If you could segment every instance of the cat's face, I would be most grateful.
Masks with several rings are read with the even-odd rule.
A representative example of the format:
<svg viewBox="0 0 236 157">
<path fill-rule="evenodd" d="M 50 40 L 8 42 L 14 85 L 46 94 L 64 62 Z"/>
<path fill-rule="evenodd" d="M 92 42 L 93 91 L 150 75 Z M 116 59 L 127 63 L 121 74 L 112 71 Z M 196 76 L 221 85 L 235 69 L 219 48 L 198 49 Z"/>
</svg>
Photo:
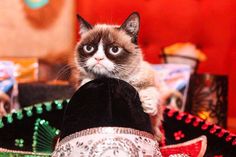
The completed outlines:
<svg viewBox="0 0 236 157">
<path fill-rule="evenodd" d="M 80 29 L 81 39 L 77 46 L 76 57 L 76 61 L 78 66 L 82 67 L 85 71 L 92 74 L 96 76 L 103 76 L 114 77 L 118 78 L 127 77 L 139 64 L 142 58 L 141 52 L 137 44 L 137 37 L 139 30 L 139 15 L 133 12 L 121 26 L 103 25 L 98 25 L 92 26 L 82 18 L 78 16 L 80 23 Z"/>
</svg>

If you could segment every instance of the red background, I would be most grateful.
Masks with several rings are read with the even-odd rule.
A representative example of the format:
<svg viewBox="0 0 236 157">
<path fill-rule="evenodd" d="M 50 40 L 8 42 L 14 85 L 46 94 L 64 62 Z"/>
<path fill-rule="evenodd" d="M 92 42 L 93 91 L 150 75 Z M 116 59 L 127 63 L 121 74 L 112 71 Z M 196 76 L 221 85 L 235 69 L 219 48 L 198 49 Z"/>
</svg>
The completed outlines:
<svg viewBox="0 0 236 157">
<path fill-rule="evenodd" d="M 229 76 L 229 104 L 228 109 L 229 121 L 233 123 L 236 117 L 235 110 L 234 112 L 236 101 L 234 98 L 236 90 L 236 8 L 236 0 L 124 0 L 79 0 L 77 3 L 77 12 L 88 21 L 93 24 L 98 23 L 102 23 L 121 24 L 131 12 L 138 11 L 141 16 L 141 27 L 139 41 L 145 55 L 145 59 L 152 63 L 160 63 L 160 58 L 158 57 L 161 48 L 178 42 L 192 42 L 199 46 L 207 56 L 208 60 L 200 64 L 199 71 L 201 73 L 221 74 Z"/>
</svg>

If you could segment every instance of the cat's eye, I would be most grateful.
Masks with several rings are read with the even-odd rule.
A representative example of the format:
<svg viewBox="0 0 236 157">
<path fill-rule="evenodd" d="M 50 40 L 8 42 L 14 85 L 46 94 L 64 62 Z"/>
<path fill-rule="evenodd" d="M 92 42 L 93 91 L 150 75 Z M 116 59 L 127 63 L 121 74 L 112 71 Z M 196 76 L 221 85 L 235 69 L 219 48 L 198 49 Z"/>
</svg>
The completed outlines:
<svg viewBox="0 0 236 157">
<path fill-rule="evenodd" d="M 85 45 L 84 44 L 83 49 L 86 53 L 90 53 L 94 51 L 95 47 L 94 49 L 94 46 L 90 45 Z"/>
<path fill-rule="evenodd" d="M 116 46 L 111 46 L 109 49 L 109 53 L 113 55 L 116 55 L 120 53 L 122 49 L 120 47 Z"/>
</svg>

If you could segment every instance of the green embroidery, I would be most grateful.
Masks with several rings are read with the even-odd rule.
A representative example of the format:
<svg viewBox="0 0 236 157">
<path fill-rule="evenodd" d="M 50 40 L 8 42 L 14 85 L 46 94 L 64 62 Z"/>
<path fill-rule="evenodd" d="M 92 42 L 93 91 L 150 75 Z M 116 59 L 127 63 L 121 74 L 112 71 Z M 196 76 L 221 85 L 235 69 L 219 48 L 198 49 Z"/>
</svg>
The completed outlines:
<svg viewBox="0 0 236 157">
<path fill-rule="evenodd" d="M 56 105 L 56 108 L 59 110 L 63 109 L 63 104 L 61 103 L 64 103 L 60 100 L 55 100 L 57 101 L 54 101 Z"/>
<path fill-rule="evenodd" d="M 42 104 L 37 104 L 36 107 L 36 113 L 38 114 L 42 114 L 43 112 Z"/>
<path fill-rule="evenodd" d="M 0 128 L 3 128 L 4 126 L 2 119 L 0 117 Z"/>
<path fill-rule="evenodd" d="M 16 118 L 17 120 L 21 120 L 25 117 L 23 116 L 29 117 L 33 116 L 33 108 L 35 108 L 37 114 L 42 114 L 44 112 L 43 107 L 45 106 L 46 111 L 51 111 L 53 107 L 52 105 L 55 104 L 57 110 L 62 110 L 64 106 L 64 105 L 68 104 L 69 100 L 69 99 L 65 100 L 54 100 L 53 102 L 49 102 L 41 103 L 31 106 L 23 108 L 22 110 L 19 110 L 13 113 L 14 114 L 16 114 Z M 13 123 L 14 119 L 12 114 L 8 114 L 5 116 L 6 118 L 6 122 L 10 124 Z M 2 119 L 3 117 L 1 118 L 0 119 L 0 128 L 3 128 L 5 125 Z M 24 111 L 26 112 L 23 112 Z"/>
<path fill-rule="evenodd" d="M 8 114 L 7 116 L 6 114 L 7 120 L 8 123 L 12 123 L 13 121 L 12 114 Z"/>
<path fill-rule="evenodd" d="M 22 148 L 24 145 L 24 140 L 22 139 L 15 139 L 15 146 Z"/>
<path fill-rule="evenodd" d="M 16 111 L 17 119 L 19 120 L 23 119 L 23 117 L 22 110 L 18 110 L 20 111 Z"/>
<path fill-rule="evenodd" d="M 34 127 L 33 140 L 32 146 L 33 150 L 33 152 L 44 152 L 51 153 L 53 151 L 53 147 L 55 143 L 55 137 L 58 136 L 60 131 L 57 129 L 49 125 L 49 122 L 43 119 L 38 118 L 35 123 Z"/>
<path fill-rule="evenodd" d="M 44 103 L 46 107 L 47 112 L 48 111 L 51 111 L 52 109 L 52 104 L 49 102 L 45 102 L 47 103 Z"/>
<path fill-rule="evenodd" d="M 32 108 L 33 110 L 33 106 L 29 106 L 31 107 L 27 107 L 23 109 L 26 111 L 26 115 L 29 117 L 31 117 L 33 115 Z"/>
</svg>

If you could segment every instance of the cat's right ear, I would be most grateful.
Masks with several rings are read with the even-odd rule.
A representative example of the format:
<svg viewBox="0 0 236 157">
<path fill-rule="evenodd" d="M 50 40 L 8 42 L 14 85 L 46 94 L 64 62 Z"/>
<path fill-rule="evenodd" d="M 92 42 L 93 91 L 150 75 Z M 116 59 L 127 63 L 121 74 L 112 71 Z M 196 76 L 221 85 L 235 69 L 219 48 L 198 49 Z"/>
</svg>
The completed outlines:
<svg viewBox="0 0 236 157">
<path fill-rule="evenodd" d="M 90 30 L 91 28 L 92 30 L 92 25 L 91 25 L 79 15 L 77 13 L 77 18 L 80 24 L 80 32 L 79 30 L 80 35 L 81 35 Z"/>
<path fill-rule="evenodd" d="M 133 12 L 123 23 L 120 28 L 126 31 L 126 33 L 130 35 L 132 38 L 132 42 L 137 43 L 137 38 L 140 27 L 140 17 L 138 12 Z"/>
</svg>

